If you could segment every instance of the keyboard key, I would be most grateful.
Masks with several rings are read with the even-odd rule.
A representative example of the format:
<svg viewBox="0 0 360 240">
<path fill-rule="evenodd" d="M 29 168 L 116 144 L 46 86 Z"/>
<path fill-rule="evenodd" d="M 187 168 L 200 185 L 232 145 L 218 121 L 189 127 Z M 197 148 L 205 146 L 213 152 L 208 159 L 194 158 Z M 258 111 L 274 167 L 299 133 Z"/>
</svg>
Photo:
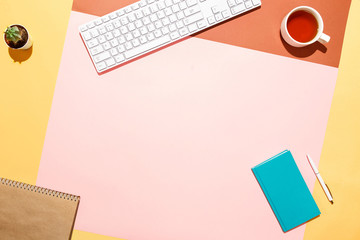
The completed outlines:
<svg viewBox="0 0 360 240">
<path fill-rule="evenodd" d="M 131 58 L 140 54 L 147 51 L 162 45 L 170 41 L 170 37 L 167 35 L 166 35 L 155 40 L 144 44 L 140 46 L 124 53 L 126 58 Z"/>
<path fill-rule="evenodd" d="M 116 38 L 120 36 L 121 35 L 119 30 L 117 29 L 116 28 L 113 32 L 114 37 L 116 37 Z"/>
<path fill-rule="evenodd" d="M 89 48 L 91 48 L 97 46 L 99 44 L 97 39 L 93 39 L 89 41 L 88 40 L 87 44 Z"/>
<path fill-rule="evenodd" d="M 161 19 L 165 17 L 166 16 L 163 10 L 162 10 L 158 12 L 157 13 L 158 19 Z"/>
<path fill-rule="evenodd" d="M 124 46 L 125 45 L 119 45 L 117 48 L 117 50 L 121 53 L 126 51 L 126 50 Z"/>
<path fill-rule="evenodd" d="M 114 56 L 118 54 L 118 52 L 116 48 L 112 48 L 110 51 L 110 53 L 113 57 Z"/>
<path fill-rule="evenodd" d="M 152 14 L 151 16 L 150 14 L 150 18 L 151 22 L 154 22 L 158 20 L 157 15 L 156 14 Z"/>
<path fill-rule="evenodd" d="M 230 8 L 235 6 L 236 2 L 235 4 L 235 0 L 229 0 L 227 1 Z"/>
<path fill-rule="evenodd" d="M 149 7 L 145 7 L 142 11 L 143 11 L 144 16 L 147 16 L 151 14 L 150 8 Z"/>
<path fill-rule="evenodd" d="M 212 9 L 212 11 L 214 14 L 219 12 L 220 11 L 218 6 L 214 6 L 210 9 Z"/>
<path fill-rule="evenodd" d="M 164 12 L 166 16 L 170 16 L 173 12 L 172 13 L 171 7 L 170 9 L 169 7 L 165 9 Z"/>
<path fill-rule="evenodd" d="M 125 37 L 127 41 L 131 41 L 133 38 L 132 34 L 131 33 L 127 33 L 125 36 Z"/>
<path fill-rule="evenodd" d="M 100 34 L 105 34 L 106 32 L 106 31 L 105 27 L 100 27 L 99 30 Z"/>
<path fill-rule="evenodd" d="M 114 27 L 117 28 L 121 27 L 121 24 L 119 20 L 115 20 L 113 23 Z"/>
<path fill-rule="evenodd" d="M 107 59 L 110 58 L 110 53 L 106 51 L 107 52 L 103 52 L 95 56 L 94 59 L 95 63 L 97 63 Z"/>
<path fill-rule="evenodd" d="M 157 13 L 159 9 L 158 6 L 159 5 L 153 4 L 153 6 L 152 4 L 150 8 L 152 13 Z"/>
<path fill-rule="evenodd" d="M 143 0 L 139 2 L 140 7 L 143 7 L 147 5 L 147 2 L 144 0 Z"/>
<path fill-rule="evenodd" d="M 165 0 L 165 4 L 168 8 L 169 7 L 172 5 L 173 5 L 173 4 L 172 0 Z"/>
<path fill-rule="evenodd" d="M 114 12 L 109 15 L 110 17 L 110 19 L 114 19 L 118 17 L 116 13 Z"/>
<path fill-rule="evenodd" d="M 197 6 L 194 6 L 184 10 L 184 14 L 185 16 L 189 16 L 198 12 L 200 12 L 200 7 L 196 5 Z"/>
<path fill-rule="evenodd" d="M 171 23 L 177 22 L 176 21 L 177 19 L 175 14 L 173 14 L 169 16 L 169 19 Z"/>
<path fill-rule="evenodd" d="M 122 26 L 121 28 L 120 26 L 120 30 L 122 34 L 126 34 L 128 31 L 127 27 L 126 26 Z"/>
<path fill-rule="evenodd" d="M 243 3 L 243 0 L 235 0 L 236 4 L 240 4 Z"/>
<path fill-rule="evenodd" d="M 201 20 L 197 22 L 197 25 L 199 29 L 201 29 L 205 27 L 207 26 L 205 25 L 207 25 L 205 20 Z"/>
<path fill-rule="evenodd" d="M 91 55 L 93 55 L 93 56 L 100 53 L 104 51 L 102 46 L 100 45 L 99 45 L 95 47 L 90 50 Z"/>
<path fill-rule="evenodd" d="M 159 20 L 154 23 L 154 24 L 157 29 L 161 28 L 163 26 L 161 21 Z"/>
<path fill-rule="evenodd" d="M 105 42 L 102 46 L 103 46 L 104 50 L 107 50 L 111 48 L 111 46 L 109 42 Z"/>
<path fill-rule="evenodd" d="M 179 19 L 183 19 L 185 16 L 183 12 L 182 11 L 177 13 L 177 18 Z"/>
<path fill-rule="evenodd" d="M 164 35 L 169 33 L 169 31 L 168 26 L 167 28 L 166 26 L 161 29 L 161 30 Z"/>
<path fill-rule="evenodd" d="M 188 28 L 189 32 L 193 32 L 198 29 L 197 24 L 195 23 L 191 24 L 188 26 Z"/>
<path fill-rule="evenodd" d="M 97 26 L 102 24 L 102 22 L 101 18 L 97 18 L 95 21 L 95 23 Z"/>
<path fill-rule="evenodd" d="M 120 21 L 122 25 L 125 25 L 129 23 L 127 16 L 125 16 L 121 18 L 120 17 Z"/>
<path fill-rule="evenodd" d="M 84 31 L 83 36 L 85 40 L 86 41 L 90 40 L 92 37 L 89 32 L 85 32 Z"/>
<path fill-rule="evenodd" d="M 148 32 L 146 27 L 144 26 L 139 29 L 142 35 L 144 35 Z"/>
<path fill-rule="evenodd" d="M 152 24 L 147 25 L 148 31 L 151 32 L 155 30 L 155 28 L 154 24 L 150 23 Z"/>
<path fill-rule="evenodd" d="M 252 3 L 251 0 L 249 1 L 245 1 L 245 4 L 246 8 L 251 8 L 252 7 Z"/>
<path fill-rule="evenodd" d="M 138 39 L 134 39 L 133 41 L 132 39 L 132 43 L 134 47 L 136 47 L 140 45 L 140 41 Z"/>
<path fill-rule="evenodd" d="M 91 22 L 87 24 L 87 26 L 89 29 L 95 27 L 95 26 L 94 22 Z"/>
<path fill-rule="evenodd" d="M 232 8 L 231 11 L 233 14 L 237 14 L 245 10 L 246 8 L 244 4 L 245 3 L 242 3 Z"/>
<path fill-rule="evenodd" d="M 153 33 L 148 33 L 146 36 L 149 41 L 151 41 L 155 39 L 155 37 Z"/>
<path fill-rule="evenodd" d="M 96 67 L 98 71 L 102 71 L 103 70 L 107 67 L 105 62 L 101 62 L 97 64 L 96 63 Z"/>
<path fill-rule="evenodd" d="M 139 39 L 142 45 L 143 44 L 147 42 L 147 38 L 145 36 L 141 36 Z"/>
<path fill-rule="evenodd" d="M 169 18 L 165 18 L 161 20 L 163 21 L 162 22 L 165 27 L 167 25 L 171 23 L 170 22 Z"/>
<path fill-rule="evenodd" d="M 133 48 L 133 47 L 131 43 L 132 42 L 126 42 L 124 45 L 127 50 L 129 50 Z"/>
<path fill-rule="evenodd" d="M 141 20 L 137 20 L 139 21 L 135 21 L 135 24 L 136 28 L 139 28 L 143 26 L 143 24 Z"/>
<path fill-rule="evenodd" d="M 109 21 L 110 19 L 108 15 L 105 16 L 104 17 L 103 15 L 102 20 L 104 23 Z"/>
<path fill-rule="evenodd" d="M 128 18 L 130 22 L 134 22 L 136 19 L 136 17 L 134 13 L 132 13 L 128 15 Z"/>
<path fill-rule="evenodd" d="M 111 66 L 115 64 L 115 60 L 112 58 L 109 59 L 105 61 L 107 65 L 107 66 Z"/>
<path fill-rule="evenodd" d="M 119 17 L 124 15 L 125 13 L 124 9 L 121 9 L 117 11 L 116 12 Z"/>
<path fill-rule="evenodd" d="M 97 29 L 92 29 L 94 30 L 90 30 L 90 33 L 93 38 L 100 36 L 99 35 L 99 33 Z"/>
<path fill-rule="evenodd" d="M 163 3 L 165 2 L 161 2 L 157 3 L 158 8 L 161 10 L 165 8 L 167 6 Z"/>
<path fill-rule="evenodd" d="M 145 17 L 141 20 L 143 20 L 143 24 L 146 25 L 150 24 L 151 22 L 149 18 L 150 17 Z"/>
<path fill-rule="evenodd" d="M 176 13 L 180 11 L 180 8 L 178 4 L 176 4 L 172 6 L 172 10 L 175 14 Z"/>
<path fill-rule="evenodd" d="M 183 10 L 187 8 L 187 5 L 185 1 L 181 2 L 179 4 L 180 9 Z"/>
<path fill-rule="evenodd" d="M 131 5 L 132 10 L 136 10 L 140 8 L 139 3 L 135 3 Z"/>
<path fill-rule="evenodd" d="M 125 56 L 124 58 L 123 54 L 118 54 L 120 55 L 116 55 L 115 58 L 115 59 L 117 63 L 121 62 L 125 60 Z"/>
<path fill-rule="evenodd" d="M 188 27 L 183 27 L 185 28 L 181 28 L 179 31 L 181 36 L 183 36 L 189 33 L 188 29 L 186 28 Z"/>
<path fill-rule="evenodd" d="M 161 30 L 155 30 L 154 33 L 155 37 L 157 38 L 161 36 L 162 36 L 162 34 Z"/>
<path fill-rule="evenodd" d="M 136 28 L 134 23 L 130 23 L 129 25 L 128 23 L 128 30 L 131 31 L 135 30 Z"/>
<path fill-rule="evenodd" d="M 137 19 L 140 19 L 144 16 L 142 10 L 141 12 L 140 10 L 136 12 L 135 15 Z"/>
<path fill-rule="evenodd" d="M 230 14 L 228 10 L 225 10 L 223 11 L 222 12 L 223 19 L 224 17 L 225 19 L 231 16 L 230 15 Z"/>
<path fill-rule="evenodd" d="M 100 43 L 104 43 L 106 40 L 105 36 L 101 35 L 98 37 L 99 44 Z"/>
<path fill-rule="evenodd" d="M 184 27 L 184 24 L 182 20 L 178 20 L 176 23 L 177 28 L 181 28 Z"/>
<path fill-rule="evenodd" d="M 186 0 L 188 6 L 190 7 L 198 3 L 197 2 L 196 0 L 195 0 Z"/>
<path fill-rule="evenodd" d="M 218 21 L 218 22 L 222 20 L 223 18 L 221 14 L 219 13 L 214 15 L 216 16 L 215 17 L 216 21 Z"/>
<path fill-rule="evenodd" d="M 106 39 L 109 40 L 113 39 L 113 36 L 111 32 L 107 32 L 105 35 Z"/>
<path fill-rule="evenodd" d="M 141 34 L 139 30 L 137 29 L 132 32 L 132 33 L 134 37 L 134 38 L 138 38 Z"/>
<path fill-rule="evenodd" d="M 112 47 L 115 47 L 119 44 L 117 39 L 115 38 L 111 40 L 110 43 Z"/>
<path fill-rule="evenodd" d="M 188 17 L 183 20 L 185 25 L 189 25 L 190 24 L 198 21 L 202 19 L 203 19 L 202 13 L 200 12 L 198 13 L 197 13 Z"/>
<path fill-rule="evenodd" d="M 172 40 L 174 40 L 180 37 L 179 33 L 177 32 L 179 31 L 175 31 L 171 33 L 170 32 L 170 36 Z"/>
<path fill-rule="evenodd" d="M 170 32 L 177 30 L 177 28 L 175 24 L 171 24 L 170 26 L 169 24 L 169 28 Z"/>
<path fill-rule="evenodd" d="M 81 25 L 83 26 L 80 26 L 79 30 L 82 32 L 86 31 L 88 29 L 86 25 Z"/>
<path fill-rule="evenodd" d="M 111 31 L 114 30 L 114 25 L 113 27 L 112 23 L 110 23 L 106 25 L 106 27 L 107 31 Z"/>
<path fill-rule="evenodd" d="M 132 11 L 131 6 L 129 6 L 124 9 L 125 11 L 125 13 L 130 13 Z"/>
<path fill-rule="evenodd" d="M 124 36 L 120 36 L 118 39 L 119 43 L 122 44 L 126 42 L 126 41 Z"/>
<path fill-rule="evenodd" d="M 215 22 L 215 20 L 214 16 L 209 16 L 211 17 L 207 17 L 209 18 L 207 19 L 209 23 L 210 24 L 216 23 Z"/>
</svg>

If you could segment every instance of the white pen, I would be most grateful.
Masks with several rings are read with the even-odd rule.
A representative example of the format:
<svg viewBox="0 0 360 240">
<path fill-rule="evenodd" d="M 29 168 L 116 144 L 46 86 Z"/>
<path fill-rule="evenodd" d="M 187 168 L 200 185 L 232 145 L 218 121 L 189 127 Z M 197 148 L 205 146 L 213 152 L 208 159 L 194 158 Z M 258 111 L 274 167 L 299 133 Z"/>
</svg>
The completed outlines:
<svg viewBox="0 0 360 240">
<path fill-rule="evenodd" d="M 306 155 L 309 162 L 318 180 L 326 195 L 329 201 L 333 204 L 333 198 L 330 191 L 328 187 L 325 183 L 320 174 L 319 171 L 312 160 L 309 155 Z"/>
</svg>

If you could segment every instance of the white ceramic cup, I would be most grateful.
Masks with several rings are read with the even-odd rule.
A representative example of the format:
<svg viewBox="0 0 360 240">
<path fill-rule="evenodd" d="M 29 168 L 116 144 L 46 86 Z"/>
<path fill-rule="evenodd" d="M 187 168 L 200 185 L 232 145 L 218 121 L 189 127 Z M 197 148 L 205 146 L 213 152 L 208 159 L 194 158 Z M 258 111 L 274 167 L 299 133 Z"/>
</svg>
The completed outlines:
<svg viewBox="0 0 360 240">
<path fill-rule="evenodd" d="M 284 18 L 281 24 L 281 34 L 283 38 L 286 42 L 292 46 L 297 47 L 304 47 L 309 45 L 317 41 L 318 41 L 324 44 L 330 41 L 330 36 L 327 35 L 323 33 L 324 25 L 322 18 L 318 12 L 314 9 L 310 7 L 306 6 L 299 6 L 290 11 Z M 316 36 L 311 40 L 307 42 L 301 42 L 297 41 L 293 38 L 291 36 L 288 31 L 287 27 L 287 23 L 290 15 L 297 11 L 305 11 L 313 15 L 317 21 L 318 25 L 318 30 Z"/>
</svg>

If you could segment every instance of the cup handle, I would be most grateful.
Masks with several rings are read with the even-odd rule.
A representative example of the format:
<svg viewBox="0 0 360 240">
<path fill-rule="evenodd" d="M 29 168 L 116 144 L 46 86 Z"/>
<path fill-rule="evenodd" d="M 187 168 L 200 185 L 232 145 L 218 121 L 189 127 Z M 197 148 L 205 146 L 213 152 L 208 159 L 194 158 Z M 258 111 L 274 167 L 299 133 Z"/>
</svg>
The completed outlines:
<svg viewBox="0 0 360 240">
<path fill-rule="evenodd" d="M 320 43 L 325 44 L 329 42 L 330 40 L 330 36 L 327 35 L 323 33 L 320 35 L 319 41 Z"/>
</svg>

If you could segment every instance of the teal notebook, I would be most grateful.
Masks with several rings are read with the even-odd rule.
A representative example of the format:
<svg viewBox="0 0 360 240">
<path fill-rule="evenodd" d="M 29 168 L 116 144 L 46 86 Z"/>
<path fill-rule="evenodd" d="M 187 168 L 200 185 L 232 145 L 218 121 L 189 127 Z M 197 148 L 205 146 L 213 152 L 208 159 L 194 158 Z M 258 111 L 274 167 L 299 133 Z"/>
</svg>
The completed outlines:
<svg viewBox="0 0 360 240">
<path fill-rule="evenodd" d="M 290 151 L 286 150 L 279 154 L 252 168 L 252 170 L 260 185 L 264 193 L 284 232 L 296 227 L 317 216 L 320 215 L 320 211 L 311 194 L 296 164 Z"/>
</svg>

